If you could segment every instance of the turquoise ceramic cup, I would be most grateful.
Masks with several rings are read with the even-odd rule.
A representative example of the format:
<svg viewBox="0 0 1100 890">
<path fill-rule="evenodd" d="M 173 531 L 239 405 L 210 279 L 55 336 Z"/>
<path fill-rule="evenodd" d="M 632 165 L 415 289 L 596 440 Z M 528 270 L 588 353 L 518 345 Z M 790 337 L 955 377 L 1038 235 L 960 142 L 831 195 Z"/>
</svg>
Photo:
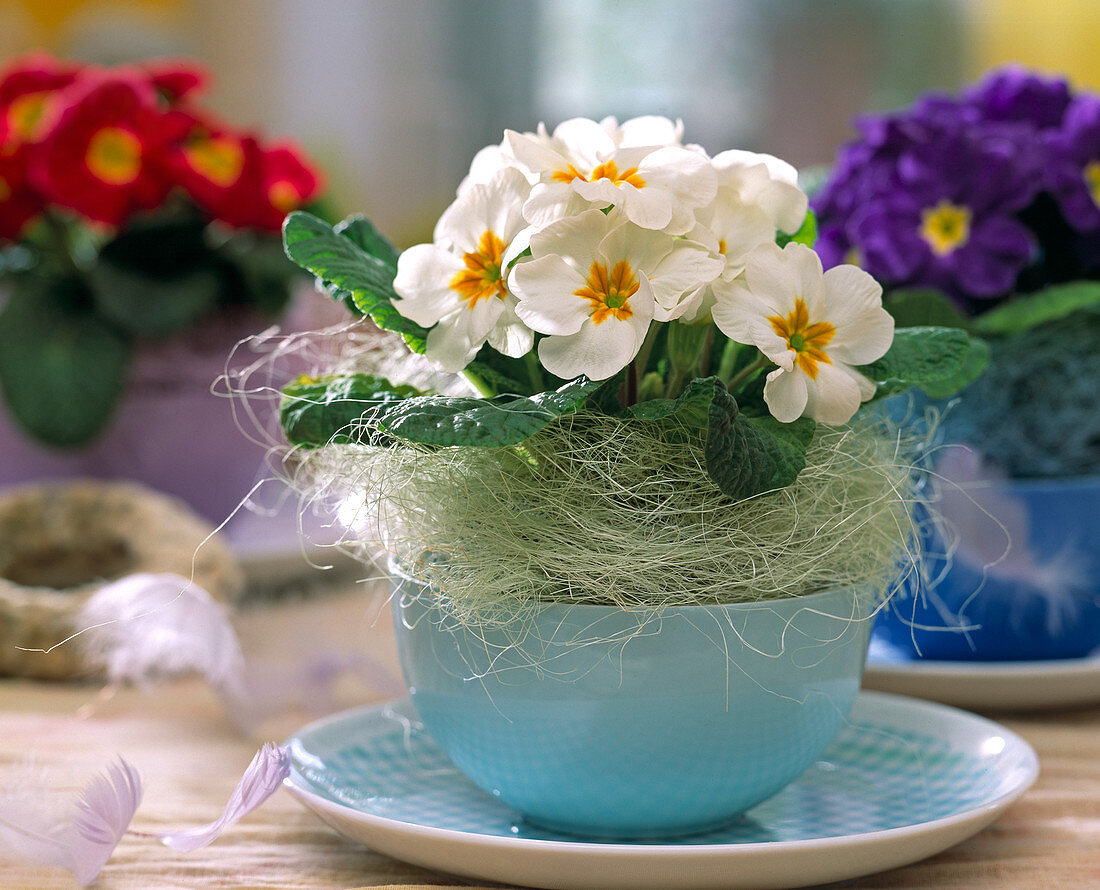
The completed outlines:
<svg viewBox="0 0 1100 890">
<path fill-rule="evenodd" d="M 845 720 L 860 685 L 871 622 L 854 591 L 840 590 L 765 604 L 667 608 L 659 613 L 598 606 L 547 605 L 506 629 L 464 629 L 446 611 L 433 591 L 407 575 L 395 573 L 394 611 L 401 662 L 415 708 L 435 741 L 472 781 L 535 824 L 558 831 L 605 838 L 664 837 L 694 833 L 725 824 L 786 786 L 819 758 Z"/>
</svg>

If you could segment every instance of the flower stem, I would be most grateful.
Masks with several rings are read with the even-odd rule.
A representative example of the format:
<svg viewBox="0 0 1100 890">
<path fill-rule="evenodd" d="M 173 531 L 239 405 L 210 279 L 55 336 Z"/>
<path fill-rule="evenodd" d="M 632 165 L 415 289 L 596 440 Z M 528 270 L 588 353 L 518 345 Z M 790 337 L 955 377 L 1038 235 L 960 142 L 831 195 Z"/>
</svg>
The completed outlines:
<svg viewBox="0 0 1100 890">
<path fill-rule="evenodd" d="M 47 211 L 42 216 L 65 271 L 75 276 L 81 276 L 82 272 L 72 253 L 68 232 L 61 220 L 54 214 Z"/>
<path fill-rule="evenodd" d="M 637 371 L 637 375 L 640 379 L 645 374 L 650 356 L 656 339 L 660 329 L 659 323 L 655 322 L 651 322 L 646 335 L 633 364 Z"/>
<path fill-rule="evenodd" d="M 767 357 L 761 354 L 756 360 L 742 370 L 728 382 L 727 387 L 730 392 L 734 392 L 737 388 L 755 375 L 760 370 L 766 367 L 770 362 Z"/>
<path fill-rule="evenodd" d="M 709 325 L 705 335 L 701 352 L 698 376 L 707 378 L 709 370 L 711 354 L 714 338 L 715 329 L 713 325 Z"/>
<path fill-rule="evenodd" d="M 491 387 L 474 372 L 467 368 L 460 373 L 475 389 L 481 395 L 488 398 L 495 395 Z"/>
<path fill-rule="evenodd" d="M 731 339 L 725 343 L 718 370 L 718 377 L 728 384 L 730 376 L 732 376 L 738 353 L 743 348 L 741 344 Z"/>
<path fill-rule="evenodd" d="M 530 384 L 534 393 L 539 393 L 545 391 L 546 385 L 538 359 L 536 352 L 533 350 L 527 353 L 524 357 L 525 362 Z"/>
</svg>

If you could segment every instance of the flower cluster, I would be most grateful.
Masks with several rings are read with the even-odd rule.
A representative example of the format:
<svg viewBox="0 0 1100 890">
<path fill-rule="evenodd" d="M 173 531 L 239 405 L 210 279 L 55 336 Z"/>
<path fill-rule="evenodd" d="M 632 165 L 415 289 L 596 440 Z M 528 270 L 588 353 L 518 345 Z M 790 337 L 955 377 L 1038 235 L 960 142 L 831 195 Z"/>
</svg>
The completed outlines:
<svg viewBox="0 0 1100 890">
<path fill-rule="evenodd" d="M 927 95 L 903 111 L 859 119 L 859 137 L 843 148 L 829 180 L 813 202 L 820 229 L 818 249 L 827 267 L 842 262 L 856 262 L 888 287 L 934 287 L 949 295 L 963 312 L 981 312 L 1017 291 L 1030 291 L 1054 283 L 1096 276 L 1100 268 L 1100 97 L 1071 91 L 1065 80 L 1044 78 L 1017 68 L 1005 68 L 957 96 Z"/>
<path fill-rule="evenodd" d="M 718 332 L 731 346 L 757 347 L 760 361 L 746 369 L 749 375 L 769 367 L 762 395 L 773 416 L 786 423 L 805 415 L 826 423 L 845 423 L 876 387 L 854 368 L 880 358 L 891 345 L 894 324 L 881 305 L 881 290 L 869 275 L 851 265 L 825 273 L 814 251 L 800 242 L 777 246 L 803 227 L 808 203 L 791 166 L 769 155 L 730 150 L 711 157 L 699 146 L 682 143 L 682 125 L 656 116 L 625 121 L 575 119 L 532 133 L 506 132 L 502 143 L 479 152 L 454 201 L 438 221 L 433 243 L 414 246 L 400 255 L 394 285 L 397 312 L 427 329 L 425 354 L 443 370 L 456 373 L 468 367 L 486 344 L 508 357 L 536 356 L 541 367 L 559 379 L 607 380 L 625 370 L 639 381 L 649 372 L 664 322 L 694 329 L 698 336 L 664 335 L 699 347 L 682 362 L 672 350 L 661 377 L 662 394 L 677 396 L 686 371 L 707 375 L 709 351 Z"/>
<path fill-rule="evenodd" d="M 683 143 L 681 124 L 658 116 L 624 121 L 575 119 L 531 133 L 506 131 L 502 143 L 481 150 L 435 229 L 433 241 L 399 252 L 366 219 L 356 216 L 334 226 L 301 211 L 290 215 L 283 229 L 286 253 L 316 277 L 333 297 L 392 333 L 444 372 L 461 375 L 473 390 L 435 377 L 432 393 L 416 388 L 425 379 L 394 365 L 386 377 L 360 370 L 301 377 L 284 388 L 279 417 L 289 443 L 343 460 L 341 445 L 366 445 L 366 456 L 392 452 L 417 464 L 422 447 L 485 450 L 491 473 L 502 472 L 514 447 L 524 445 L 525 461 L 559 434 L 573 442 L 572 428 L 616 430 L 631 438 L 626 450 L 652 455 L 667 446 L 690 459 L 703 486 L 737 502 L 790 486 L 803 470 L 819 424 L 845 425 L 864 402 L 918 385 L 944 384 L 980 370 L 981 362 L 967 362 L 972 344 L 966 331 L 929 326 L 898 330 L 882 304 L 882 289 L 868 273 L 852 265 L 825 270 L 813 249 L 814 223 L 793 167 L 771 156 L 730 150 L 711 157 L 701 147 Z M 578 431 L 575 446 L 583 453 L 594 444 Z M 595 460 L 604 471 L 607 456 L 595 445 Z"/>
<path fill-rule="evenodd" d="M 286 306 L 299 271 L 283 256 L 278 234 L 285 215 L 315 199 L 321 178 L 296 147 L 284 142 L 268 144 L 249 132 L 232 128 L 195 103 L 206 81 L 203 71 L 185 63 L 146 63 L 109 69 L 65 63 L 41 54 L 16 61 L 0 75 L 0 390 L 22 431 L 49 445 L 71 447 L 86 444 L 104 428 L 125 388 L 128 360 L 138 342 L 173 335 L 241 308 L 274 317 Z"/>
<path fill-rule="evenodd" d="M 107 69 L 69 64 L 41 54 L 17 61 L 0 76 L 0 238 L 19 239 L 30 222 L 51 210 L 71 211 L 86 220 L 121 227 L 136 214 L 161 207 L 172 193 L 182 192 L 210 218 L 235 226 L 277 232 L 286 213 L 303 205 L 317 193 L 320 179 L 296 148 L 286 143 L 264 146 L 255 135 L 233 129 L 193 103 L 206 80 L 202 71 L 182 62 Z"/>
</svg>

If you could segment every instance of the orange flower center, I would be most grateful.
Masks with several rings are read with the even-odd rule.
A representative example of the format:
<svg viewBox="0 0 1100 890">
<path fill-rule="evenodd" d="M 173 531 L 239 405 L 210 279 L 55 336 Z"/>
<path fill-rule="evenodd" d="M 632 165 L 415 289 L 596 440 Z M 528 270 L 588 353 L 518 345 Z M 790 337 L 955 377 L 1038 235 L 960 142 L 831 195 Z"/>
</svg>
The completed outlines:
<svg viewBox="0 0 1100 890">
<path fill-rule="evenodd" d="M 944 256 L 962 245 L 968 240 L 970 232 L 971 211 L 967 207 L 955 205 L 945 199 L 934 206 L 923 210 L 920 233 L 935 255 Z"/>
<path fill-rule="evenodd" d="M 268 198 L 272 206 L 280 212 L 287 213 L 299 206 L 301 202 L 301 196 L 294 184 L 286 180 L 277 180 L 268 187 Z"/>
<path fill-rule="evenodd" d="M 508 293 L 502 275 L 501 263 L 505 245 L 499 237 L 491 230 L 487 230 L 480 236 L 477 251 L 464 253 L 463 260 L 466 268 L 456 273 L 449 283 L 450 287 L 459 292 L 467 303 L 467 307 L 472 310 L 479 300 L 495 297 L 504 300 Z"/>
<path fill-rule="evenodd" d="M 138 176 L 141 170 L 142 146 L 137 137 L 129 131 L 118 127 L 109 126 L 100 129 L 92 136 L 86 152 L 85 161 L 90 173 L 108 185 L 121 186 L 132 183 Z"/>
<path fill-rule="evenodd" d="M 7 148 L 14 148 L 22 143 L 33 139 L 37 134 L 38 126 L 44 116 L 47 100 L 50 94 L 48 90 L 26 94 L 14 100 L 9 107 L 7 113 L 7 123 L 9 131 Z"/>
<path fill-rule="evenodd" d="M 184 158 L 192 169 L 220 188 L 228 188 L 237 182 L 243 169 L 245 159 L 243 149 L 238 141 L 229 137 L 212 137 L 198 139 L 191 142 L 183 149 Z"/>
<path fill-rule="evenodd" d="M 575 295 L 590 301 L 592 305 L 592 321 L 597 325 L 601 324 L 610 316 L 622 322 L 632 317 L 633 313 L 628 300 L 638 291 L 640 284 L 627 261 L 618 261 L 609 273 L 607 265 L 597 262 L 592 263 L 585 286 L 575 291 Z"/>
<path fill-rule="evenodd" d="M 552 180 L 558 182 L 569 183 L 577 179 L 589 182 L 595 182 L 602 179 L 607 179 L 617 186 L 626 183 L 640 189 L 646 186 L 646 181 L 638 175 L 638 167 L 632 167 L 620 173 L 615 162 L 611 160 L 596 166 L 587 177 L 576 169 L 574 165 L 569 165 L 566 169 L 557 171 L 552 175 Z"/>
<path fill-rule="evenodd" d="M 6 179 L 0 177 L 0 202 L 6 202 L 12 197 L 12 189 Z"/>
<path fill-rule="evenodd" d="M 777 335 L 786 340 L 789 349 L 796 353 L 796 364 L 812 379 L 816 379 L 819 363 L 833 363 L 824 349 L 833 338 L 837 328 L 827 322 L 810 323 L 807 307 L 801 298 L 796 298 L 794 310 L 785 317 L 773 316 L 767 319 Z"/>
</svg>

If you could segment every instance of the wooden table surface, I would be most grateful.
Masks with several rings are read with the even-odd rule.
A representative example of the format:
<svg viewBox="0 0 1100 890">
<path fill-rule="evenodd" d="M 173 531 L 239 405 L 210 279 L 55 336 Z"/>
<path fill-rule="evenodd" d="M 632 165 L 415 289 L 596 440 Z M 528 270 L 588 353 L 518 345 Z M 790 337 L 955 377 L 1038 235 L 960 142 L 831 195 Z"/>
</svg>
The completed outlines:
<svg viewBox="0 0 1100 890">
<path fill-rule="evenodd" d="M 141 771 L 146 795 L 132 827 L 151 832 L 186 827 L 215 819 L 260 742 L 281 739 L 322 713 L 393 696 L 399 690 L 392 634 L 378 590 L 345 581 L 307 599 L 254 603 L 239 612 L 236 622 L 250 667 L 249 679 L 255 692 L 255 713 L 230 715 L 204 683 L 190 679 L 147 691 L 127 689 L 85 714 L 98 686 L 0 680 L 0 791 L 27 770 L 48 778 L 52 787 L 77 789 L 119 753 Z M 828 886 L 836 888 L 959 888 L 1044 888 L 1048 890 L 1100 888 L 1100 707 L 1030 715 L 990 715 L 1027 739 L 1039 753 L 1043 771 L 1036 785 L 999 820 L 974 837 L 931 859 L 897 870 Z M 136 888 L 377 888 L 471 886 L 377 854 L 336 834 L 281 791 L 257 811 L 225 832 L 212 846 L 189 854 L 178 853 L 152 840 L 126 836 L 102 872 L 97 886 L 117 890 Z M 0 887 L 46 890 L 76 886 L 68 872 L 0 863 Z"/>
</svg>

